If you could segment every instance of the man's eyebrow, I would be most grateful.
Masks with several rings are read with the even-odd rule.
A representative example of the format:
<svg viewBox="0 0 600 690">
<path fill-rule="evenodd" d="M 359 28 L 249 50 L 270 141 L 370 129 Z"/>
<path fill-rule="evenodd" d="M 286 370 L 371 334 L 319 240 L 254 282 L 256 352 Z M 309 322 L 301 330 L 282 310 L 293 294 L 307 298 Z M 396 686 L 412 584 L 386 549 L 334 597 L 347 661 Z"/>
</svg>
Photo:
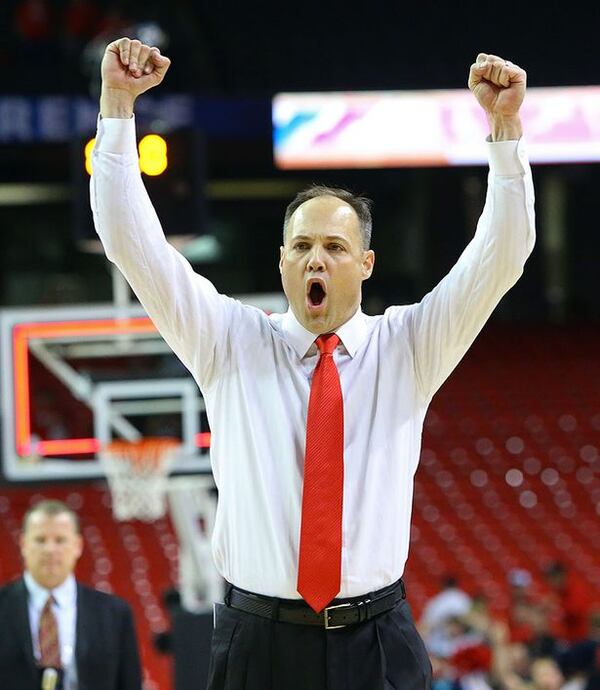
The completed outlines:
<svg viewBox="0 0 600 690">
<path fill-rule="evenodd" d="M 324 240 L 331 241 L 339 241 L 347 243 L 348 239 L 344 236 L 340 235 L 326 235 Z M 290 239 L 293 241 L 301 240 L 306 241 L 304 240 L 312 241 L 315 237 L 304 235 L 295 235 Z"/>
</svg>

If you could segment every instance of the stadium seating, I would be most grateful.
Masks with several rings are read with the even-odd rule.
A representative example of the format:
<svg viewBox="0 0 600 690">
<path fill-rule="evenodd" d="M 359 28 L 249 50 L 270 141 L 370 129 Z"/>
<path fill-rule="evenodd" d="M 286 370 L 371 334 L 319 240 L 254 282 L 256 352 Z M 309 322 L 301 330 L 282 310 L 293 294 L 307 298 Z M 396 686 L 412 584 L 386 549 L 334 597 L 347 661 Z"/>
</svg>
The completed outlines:
<svg viewBox="0 0 600 690">
<path fill-rule="evenodd" d="M 411 551 L 406 575 L 414 608 L 418 611 L 446 573 L 455 573 L 468 591 L 487 595 L 493 608 L 503 610 L 508 604 L 507 573 L 513 568 L 529 569 L 537 589 L 543 590 L 542 568 L 557 559 L 586 579 L 594 598 L 600 605 L 600 531 L 597 524 L 600 511 L 600 371 L 598 327 L 571 329 L 547 326 L 487 327 L 467 356 L 434 399 L 426 421 L 421 462 L 415 488 Z"/>
</svg>

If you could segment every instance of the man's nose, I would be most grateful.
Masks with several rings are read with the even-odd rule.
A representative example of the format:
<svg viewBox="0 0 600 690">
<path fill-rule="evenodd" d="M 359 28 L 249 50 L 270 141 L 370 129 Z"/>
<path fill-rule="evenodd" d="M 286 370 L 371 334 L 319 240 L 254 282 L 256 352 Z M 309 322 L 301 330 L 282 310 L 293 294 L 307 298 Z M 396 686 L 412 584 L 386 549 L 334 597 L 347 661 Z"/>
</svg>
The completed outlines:
<svg viewBox="0 0 600 690">
<path fill-rule="evenodd" d="M 313 246 L 308 259 L 307 270 L 310 272 L 321 271 L 325 270 L 324 255 L 323 249 L 317 246 Z"/>
</svg>

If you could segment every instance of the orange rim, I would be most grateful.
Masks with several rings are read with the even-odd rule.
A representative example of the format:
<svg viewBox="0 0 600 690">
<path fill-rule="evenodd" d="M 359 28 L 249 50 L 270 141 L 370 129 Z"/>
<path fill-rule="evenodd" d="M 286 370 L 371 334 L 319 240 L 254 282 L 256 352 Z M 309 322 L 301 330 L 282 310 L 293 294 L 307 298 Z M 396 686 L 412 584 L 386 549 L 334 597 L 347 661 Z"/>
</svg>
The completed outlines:
<svg viewBox="0 0 600 690">
<path fill-rule="evenodd" d="M 146 437 L 136 441 L 132 441 L 118 440 L 107 443 L 103 448 L 104 452 L 111 456 L 114 460 L 126 462 L 134 467 L 154 468 L 160 466 L 162 460 L 170 450 L 174 450 L 182 444 L 178 439 L 169 437 Z"/>
</svg>

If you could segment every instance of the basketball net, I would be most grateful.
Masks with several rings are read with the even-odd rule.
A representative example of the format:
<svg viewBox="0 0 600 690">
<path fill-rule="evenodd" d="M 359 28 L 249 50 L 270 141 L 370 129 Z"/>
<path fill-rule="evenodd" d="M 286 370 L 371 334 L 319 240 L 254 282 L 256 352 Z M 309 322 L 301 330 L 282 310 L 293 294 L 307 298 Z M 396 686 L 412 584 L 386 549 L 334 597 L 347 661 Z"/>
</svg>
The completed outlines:
<svg viewBox="0 0 600 690">
<path fill-rule="evenodd" d="M 100 461 L 104 469 L 111 494 L 113 515 L 118 520 L 123 521 L 135 519 L 151 522 L 165 515 L 166 509 L 166 491 L 169 473 L 181 447 L 180 440 L 164 437 L 146 437 L 134 442 L 119 440 L 106 444 L 99 454 Z"/>
</svg>

